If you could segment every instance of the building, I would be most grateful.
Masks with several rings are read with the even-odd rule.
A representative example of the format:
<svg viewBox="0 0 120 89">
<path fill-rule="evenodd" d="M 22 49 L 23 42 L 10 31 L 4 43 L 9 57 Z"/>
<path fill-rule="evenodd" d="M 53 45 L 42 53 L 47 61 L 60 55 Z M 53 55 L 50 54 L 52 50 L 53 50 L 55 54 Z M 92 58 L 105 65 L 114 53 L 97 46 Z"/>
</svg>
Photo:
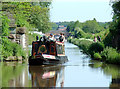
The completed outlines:
<svg viewBox="0 0 120 89">
<path fill-rule="evenodd" d="M 59 30 L 63 31 L 67 29 L 68 28 L 63 25 L 59 25 L 58 27 L 58 31 Z"/>
</svg>

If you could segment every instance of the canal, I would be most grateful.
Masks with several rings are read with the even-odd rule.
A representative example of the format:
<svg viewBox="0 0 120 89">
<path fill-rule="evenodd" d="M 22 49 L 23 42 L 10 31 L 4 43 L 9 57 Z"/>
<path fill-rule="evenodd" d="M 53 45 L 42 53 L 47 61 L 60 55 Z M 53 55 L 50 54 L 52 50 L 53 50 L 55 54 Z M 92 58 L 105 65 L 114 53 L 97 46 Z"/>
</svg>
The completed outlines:
<svg viewBox="0 0 120 89">
<path fill-rule="evenodd" d="M 0 86 L 5 87 L 120 87 L 120 66 L 112 65 L 103 63 L 98 61 L 94 61 L 90 59 L 87 55 L 82 53 L 82 50 L 81 50 L 76 46 L 70 43 L 65 43 L 65 50 L 66 54 L 68 57 L 69 61 L 66 63 L 61 65 L 53 66 L 29 66 L 29 64 L 27 63 L 12 62 L 0 63 L 0 66 L 2 70 L 2 73 L 0 78 L 2 81 Z"/>
</svg>

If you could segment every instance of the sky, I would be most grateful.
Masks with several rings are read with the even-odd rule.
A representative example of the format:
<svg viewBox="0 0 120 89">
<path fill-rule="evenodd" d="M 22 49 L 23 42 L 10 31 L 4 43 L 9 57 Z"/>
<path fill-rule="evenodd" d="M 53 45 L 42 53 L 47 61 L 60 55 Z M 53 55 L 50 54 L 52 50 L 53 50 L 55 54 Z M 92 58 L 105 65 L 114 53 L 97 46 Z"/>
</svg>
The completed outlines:
<svg viewBox="0 0 120 89">
<path fill-rule="evenodd" d="M 50 13 L 50 20 L 53 22 L 57 22 L 61 21 L 59 22 L 68 21 L 75 21 L 79 20 L 80 22 L 84 22 L 88 20 L 93 20 L 93 18 L 97 18 L 95 19 L 99 22 L 105 22 L 112 21 L 112 9 L 110 5 L 109 4 L 110 0 L 51 0 L 53 1 L 51 6 Z"/>
</svg>

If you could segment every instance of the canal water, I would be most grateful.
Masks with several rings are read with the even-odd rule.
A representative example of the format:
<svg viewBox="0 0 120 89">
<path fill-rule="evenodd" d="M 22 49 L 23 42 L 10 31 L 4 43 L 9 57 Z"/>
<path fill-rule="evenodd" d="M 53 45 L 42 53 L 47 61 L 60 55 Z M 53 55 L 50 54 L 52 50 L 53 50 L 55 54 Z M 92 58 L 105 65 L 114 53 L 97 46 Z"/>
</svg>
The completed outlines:
<svg viewBox="0 0 120 89">
<path fill-rule="evenodd" d="M 68 57 L 69 61 L 66 63 L 61 65 L 53 66 L 29 66 L 29 64 L 28 63 L 12 62 L 0 63 L 0 65 L 2 72 L 0 78 L 2 81 L 1 83 L 0 81 L 0 86 L 5 87 L 120 87 L 120 66 L 112 65 L 103 63 L 99 61 L 94 61 L 90 59 L 87 55 L 82 53 L 82 50 L 81 50 L 76 46 L 70 43 L 65 43 L 65 52 Z"/>
</svg>

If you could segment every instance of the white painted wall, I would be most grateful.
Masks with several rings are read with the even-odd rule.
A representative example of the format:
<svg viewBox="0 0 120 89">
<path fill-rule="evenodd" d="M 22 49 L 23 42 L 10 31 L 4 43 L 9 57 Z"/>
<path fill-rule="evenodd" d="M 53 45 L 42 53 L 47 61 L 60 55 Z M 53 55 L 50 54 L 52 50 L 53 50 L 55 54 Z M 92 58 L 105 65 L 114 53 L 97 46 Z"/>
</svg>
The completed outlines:
<svg viewBox="0 0 120 89">
<path fill-rule="evenodd" d="M 24 49 L 25 47 L 26 49 L 26 39 L 25 34 L 23 34 L 20 39 L 21 42 L 20 43 Z"/>
</svg>

